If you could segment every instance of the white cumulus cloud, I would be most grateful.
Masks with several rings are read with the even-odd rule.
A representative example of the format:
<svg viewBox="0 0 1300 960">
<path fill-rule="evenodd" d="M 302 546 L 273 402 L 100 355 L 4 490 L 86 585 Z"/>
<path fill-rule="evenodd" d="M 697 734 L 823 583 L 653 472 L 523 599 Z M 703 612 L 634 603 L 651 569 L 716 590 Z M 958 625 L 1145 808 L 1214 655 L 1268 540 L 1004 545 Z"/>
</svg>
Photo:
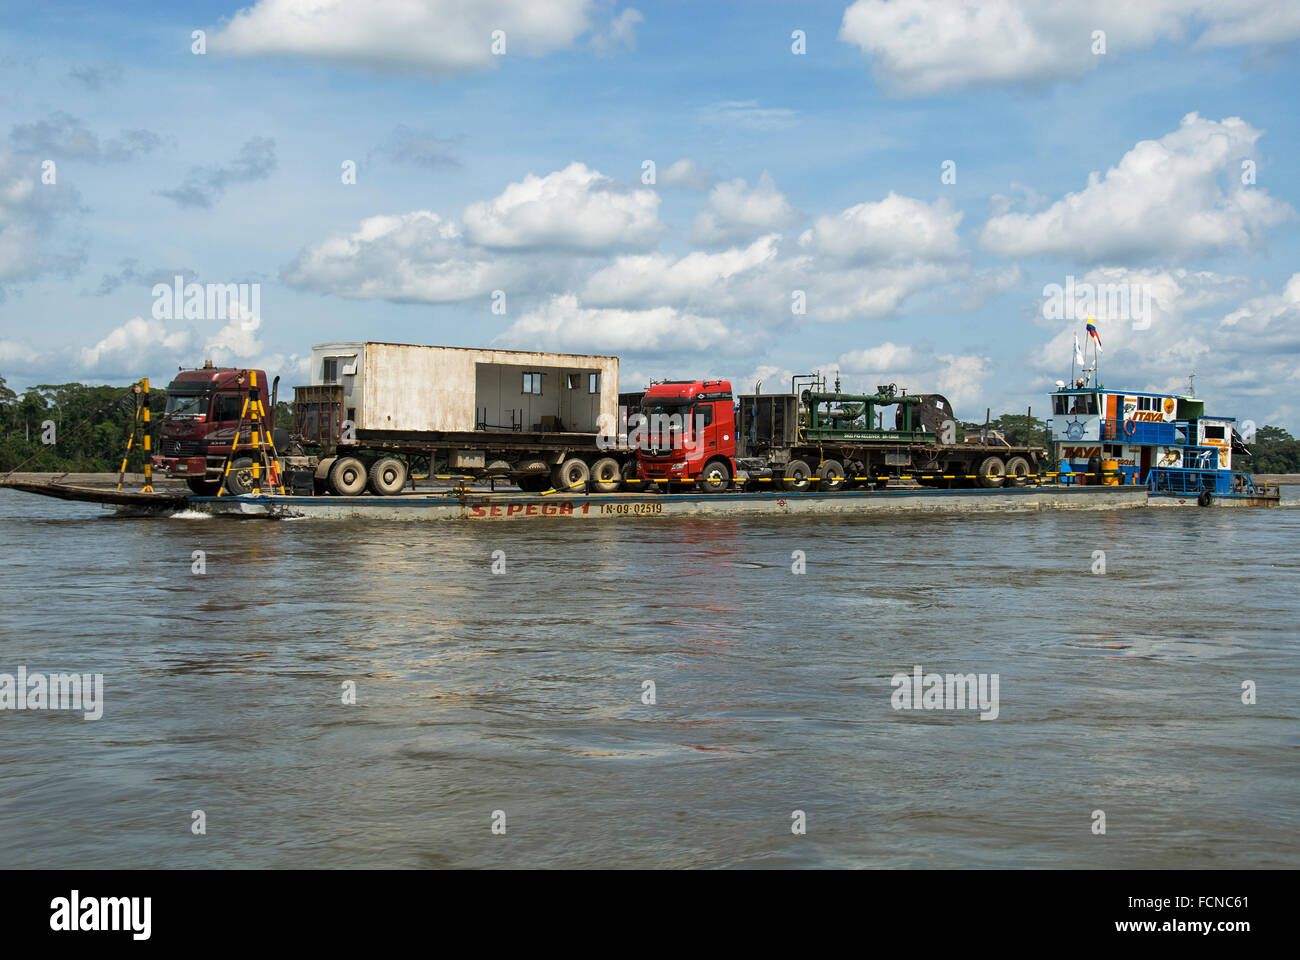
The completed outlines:
<svg viewBox="0 0 1300 960">
<path fill-rule="evenodd" d="M 491 67 L 502 58 L 493 54 L 494 31 L 504 33 L 505 55 L 541 55 L 572 46 L 591 26 L 592 0 L 420 0 L 260 0 L 251 6 L 240 10 L 210 38 L 211 50 L 239 55 L 290 55 L 376 68 L 422 71 L 435 75 L 449 75 Z M 624 17 L 603 36 L 626 44 L 635 22 Z"/>
<path fill-rule="evenodd" d="M 1242 160 L 1252 158 L 1261 132 L 1234 116 L 1220 121 L 1206 120 L 1193 113 L 1184 117 L 1178 129 L 1157 140 L 1140 141 L 1103 175 L 1093 172 L 1084 190 L 1068 194 L 1039 213 L 1005 213 L 988 220 L 979 241 L 984 249 L 1001 256 L 1064 255 L 1088 262 L 1155 257 L 1186 257 L 1234 249 L 1254 249 L 1264 242 L 1268 229 L 1294 216 L 1294 210 L 1259 186 L 1242 184 Z"/>
<path fill-rule="evenodd" d="M 511 184 L 494 200 L 468 205 L 463 216 L 468 239 L 484 247 L 508 250 L 547 248 L 589 252 L 646 247 L 654 243 L 663 228 L 658 218 L 659 194 L 652 189 L 627 187 L 577 162 L 544 177 L 528 174 L 523 181 Z"/>
<path fill-rule="evenodd" d="M 696 216 L 692 231 L 692 241 L 703 245 L 713 245 L 747 239 L 763 232 L 786 229 L 798 223 L 802 217 L 785 195 L 778 190 L 771 176 L 764 171 L 755 187 L 750 188 L 744 179 L 740 179 L 719 183 L 710 191 L 706 205 Z"/>
<path fill-rule="evenodd" d="M 953 211 L 943 198 L 933 204 L 891 192 L 882 201 L 860 203 L 835 215 L 818 217 L 812 228 L 800 235 L 799 244 L 811 252 L 846 263 L 896 261 L 909 259 L 940 260 L 955 257 L 960 253 L 961 246 L 957 230 L 963 215 L 961 211 Z"/>
<path fill-rule="evenodd" d="M 525 314 L 495 341 L 502 346 L 527 346 L 528 350 L 542 347 L 561 351 L 628 354 L 692 352 L 726 347 L 736 335 L 718 319 L 690 314 L 671 307 L 636 310 L 583 307 L 574 294 L 555 296 L 539 309 Z"/>
<path fill-rule="evenodd" d="M 893 92 L 905 95 L 927 95 L 951 89 L 994 84 L 1025 85 L 1081 76 L 1116 56 L 1148 48 L 1160 41 L 1183 43 L 1196 36 L 1198 46 L 1284 43 L 1300 37 L 1300 6 L 1268 0 L 1095 0 L 1085 3 L 1067 0 L 856 0 L 843 15 L 839 38 L 868 54 L 876 73 Z M 1094 30 L 1105 31 L 1105 56 L 1094 53 Z"/>
<path fill-rule="evenodd" d="M 466 245 L 457 225 L 432 212 L 421 210 L 399 215 L 383 215 L 364 219 L 355 232 L 322 241 L 303 250 L 283 274 L 290 285 L 356 298 L 378 298 L 396 301 L 433 302 L 457 302 L 483 295 L 505 284 L 511 274 L 508 267 L 493 260 L 489 255 Z"/>
</svg>

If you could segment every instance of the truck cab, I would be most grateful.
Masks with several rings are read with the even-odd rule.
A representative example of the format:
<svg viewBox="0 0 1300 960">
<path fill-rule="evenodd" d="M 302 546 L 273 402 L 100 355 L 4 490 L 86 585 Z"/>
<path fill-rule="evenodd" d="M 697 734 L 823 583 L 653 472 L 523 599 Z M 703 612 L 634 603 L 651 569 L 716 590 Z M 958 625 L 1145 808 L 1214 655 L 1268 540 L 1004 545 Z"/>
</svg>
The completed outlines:
<svg viewBox="0 0 1300 960">
<path fill-rule="evenodd" d="M 269 416 L 273 416 L 274 396 L 267 396 L 268 382 L 264 371 L 251 371 L 241 368 L 216 368 L 209 362 L 201 369 L 181 371 L 166 388 L 166 409 L 161 419 L 157 453 L 150 458 L 155 474 L 186 480 L 191 490 L 202 495 L 211 495 L 218 490 L 226 460 L 231 452 L 244 403 L 249 395 L 249 372 L 257 373 L 257 392 Z M 247 428 L 240 441 L 245 444 L 250 438 Z"/>
<path fill-rule="evenodd" d="M 666 490 L 674 483 L 695 483 L 705 492 L 722 492 L 730 488 L 736 473 L 736 414 L 731 382 L 717 380 L 664 381 L 650 386 L 641 401 L 641 422 L 629 435 L 629 443 L 637 450 L 638 474 L 648 489 Z"/>
</svg>

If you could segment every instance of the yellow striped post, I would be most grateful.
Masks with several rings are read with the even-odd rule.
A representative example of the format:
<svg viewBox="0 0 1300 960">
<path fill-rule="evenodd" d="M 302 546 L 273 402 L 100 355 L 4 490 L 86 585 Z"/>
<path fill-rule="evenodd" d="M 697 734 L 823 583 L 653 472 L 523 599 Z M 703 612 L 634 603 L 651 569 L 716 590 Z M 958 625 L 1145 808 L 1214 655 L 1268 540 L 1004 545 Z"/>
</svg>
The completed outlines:
<svg viewBox="0 0 1300 960">
<path fill-rule="evenodd" d="M 142 392 L 141 407 L 143 419 L 144 469 L 145 484 L 140 492 L 153 493 L 151 466 L 151 420 L 149 380 L 146 376 L 141 380 Z"/>
<path fill-rule="evenodd" d="M 136 402 L 131 432 L 129 436 L 120 469 L 116 490 L 121 491 L 130 453 L 133 448 L 136 434 L 141 415 L 139 382 L 132 384 L 132 388 Z"/>
</svg>

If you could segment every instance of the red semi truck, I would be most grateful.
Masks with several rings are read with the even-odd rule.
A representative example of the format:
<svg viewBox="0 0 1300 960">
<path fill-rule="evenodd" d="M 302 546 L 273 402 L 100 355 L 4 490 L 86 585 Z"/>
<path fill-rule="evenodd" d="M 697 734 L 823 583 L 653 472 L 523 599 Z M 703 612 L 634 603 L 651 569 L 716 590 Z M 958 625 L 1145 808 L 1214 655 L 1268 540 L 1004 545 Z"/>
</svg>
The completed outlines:
<svg viewBox="0 0 1300 960">
<path fill-rule="evenodd" d="M 211 495 L 217 493 L 226 461 L 230 455 L 244 402 L 250 395 L 250 373 L 256 373 L 256 394 L 270 414 L 274 409 L 278 381 L 269 381 L 264 371 L 233 368 L 216 368 L 209 361 L 203 368 L 181 371 L 166 388 L 166 409 L 161 419 L 157 453 L 150 458 L 156 474 L 186 480 L 191 490 L 201 495 Z M 277 447 L 287 441 L 287 433 L 280 431 Z M 251 439 L 246 427 L 240 443 L 246 443 Z"/>
</svg>

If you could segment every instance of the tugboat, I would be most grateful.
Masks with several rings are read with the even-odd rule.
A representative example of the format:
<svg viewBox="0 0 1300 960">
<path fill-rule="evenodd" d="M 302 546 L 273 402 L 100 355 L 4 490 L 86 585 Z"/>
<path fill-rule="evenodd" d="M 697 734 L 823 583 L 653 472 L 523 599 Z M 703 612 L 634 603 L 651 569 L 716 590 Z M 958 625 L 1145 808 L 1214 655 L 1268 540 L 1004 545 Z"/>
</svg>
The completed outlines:
<svg viewBox="0 0 1300 960">
<path fill-rule="evenodd" d="M 1111 388 L 1099 383 L 1095 351 L 1100 349 L 1100 338 L 1091 322 L 1087 331 L 1094 344 L 1093 365 L 1083 365 L 1084 354 L 1075 339 L 1075 359 L 1083 370 L 1068 383 L 1059 379 L 1051 399 L 1052 418 L 1048 420 L 1049 445 L 1063 483 L 1145 486 L 1153 506 L 1162 500 L 1211 506 L 1218 500 L 1231 505 L 1277 505 L 1281 500 L 1277 485 L 1257 482 L 1248 471 L 1234 469 L 1234 458 L 1248 458 L 1251 452 L 1236 428 L 1236 418 L 1205 414 L 1205 402 L 1193 396 Z"/>
</svg>

